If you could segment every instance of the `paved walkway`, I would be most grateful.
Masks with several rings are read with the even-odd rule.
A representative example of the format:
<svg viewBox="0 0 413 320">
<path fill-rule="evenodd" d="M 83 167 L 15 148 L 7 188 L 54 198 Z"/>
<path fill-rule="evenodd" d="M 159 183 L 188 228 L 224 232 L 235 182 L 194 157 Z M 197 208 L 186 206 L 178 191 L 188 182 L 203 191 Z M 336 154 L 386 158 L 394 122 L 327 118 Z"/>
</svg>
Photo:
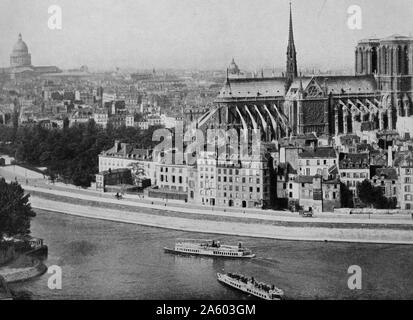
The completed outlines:
<svg viewBox="0 0 413 320">
<path fill-rule="evenodd" d="M 335 223 L 358 224 L 396 224 L 413 225 L 413 220 L 410 215 L 401 214 L 393 215 L 389 215 L 377 214 L 373 215 L 361 214 L 354 215 L 335 213 L 322 213 L 309 218 L 302 217 L 295 213 L 287 211 L 283 211 L 252 209 L 226 209 L 215 207 L 208 207 L 185 203 L 177 201 L 164 201 L 157 199 L 144 199 L 134 195 L 125 195 L 123 199 L 119 200 L 115 199 L 114 194 L 103 193 L 93 190 L 78 187 L 61 183 L 50 184 L 47 180 L 36 176 L 32 178 L 25 178 L 30 175 L 21 170 L 16 175 L 16 170 L 10 166 L 0 168 L 0 174 L 8 181 L 13 181 L 17 180 L 27 191 L 35 191 L 52 194 L 53 195 L 106 203 L 121 204 L 129 206 L 165 210 L 186 213 L 221 216 L 249 218 L 256 219 L 291 222 L 314 222 Z"/>
<path fill-rule="evenodd" d="M 338 228 L 298 227 L 290 227 L 252 223 L 219 221 L 199 219 L 188 219 L 180 217 L 174 217 L 111 209 L 73 204 L 60 202 L 37 197 L 35 197 L 30 201 L 35 208 L 78 216 L 143 225 L 196 232 L 253 237 L 268 238 L 288 240 L 327 241 L 352 242 L 381 243 L 404 244 L 413 244 L 413 232 L 410 230 L 376 229 L 348 228 L 342 229 Z"/>
</svg>

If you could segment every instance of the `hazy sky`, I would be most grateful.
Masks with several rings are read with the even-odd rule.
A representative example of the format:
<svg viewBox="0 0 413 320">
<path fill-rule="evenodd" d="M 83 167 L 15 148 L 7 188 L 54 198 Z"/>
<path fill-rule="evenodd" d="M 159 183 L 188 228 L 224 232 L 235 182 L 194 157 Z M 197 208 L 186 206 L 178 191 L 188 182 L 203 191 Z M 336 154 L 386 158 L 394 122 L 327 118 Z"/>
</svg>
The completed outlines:
<svg viewBox="0 0 413 320">
<path fill-rule="evenodd" d="M 19 33 L 22 33 L 24 41 L 28 44 L 34 65 L 56 65 L 63 68 L 76 67 L 85 64 L 92 68 L 132 67 L 137 68 L 176 68 L 225 69 L 233 56 L 241 69 L 251 70 L 274 66 L 283 67 L 285 63 L 285 55 L 288 36 L 289 0 L 0 0 L 0 66 L 8 66 L 10 53 Z M 358 39 L 375 36 L 383 37 L 396 33 L 408 35 L 413 31 L 413 0 L 293 0 L 293 10 L 294 28 L 299 68 L 311 65 L 321 65 L 328 69 L 354 65 L 354 47 Z M 354 3 L 362 8 L 362 30 L 350 30 L 347 26 L 347 8 Z M 49 30 L 47 24 L 49 6 L 55 4 L 61 6 L 63 19 L 62 30 Z"/>
</svg>

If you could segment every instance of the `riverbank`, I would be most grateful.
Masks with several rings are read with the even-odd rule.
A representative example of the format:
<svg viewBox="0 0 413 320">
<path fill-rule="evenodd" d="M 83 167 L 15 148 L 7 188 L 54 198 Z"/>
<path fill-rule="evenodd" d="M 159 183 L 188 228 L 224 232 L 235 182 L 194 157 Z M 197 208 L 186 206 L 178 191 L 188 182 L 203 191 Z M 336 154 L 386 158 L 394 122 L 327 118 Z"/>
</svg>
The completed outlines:
<svg viewBox="0 0 413 320">
<path fill-rule="evenodd" d="M 23 173 L 15 168 L 3 168 L 0 172 L 8 181 L 12 181 L 14 176 L 31 196 L 30 200 L 34 208 L 92 218 L 188 231 L 290 240 L 327 241 L 379 243 L 413 244 L 413 220 L 410 214 L 350 214 L 341 212 L 327 213 L 320 213 L 311 218 L 300 217 L 297 213 L 285 211 L 250 209 L 237 210 L 233 208 L 225 208 L 201 206 L 193 204 L 166 200 L 142 198 L 136 195 L 125 195 L 123 200 L 116 200 L 113 195 L 62 184 L 48 184 L 46 180 L 36 175 L 27 179 L 20 181 Z M 24 176 L 28 175 L 24 169 Z"/>
<path fill-rule="evenodd" d="M 47 271 L 47 266 L 38 258 L 23 254 L 13 261 L 0 269 L 0 276 L 4 278 L 6 284 L 19 282 L 29 280 L 33 278 L 37 277 L 43 274 Z"/>
<path fill-rule="evenodd" d="M 103 201 L 98 205 L 89 205 L 81 204 L 81 198 L 74 199 L 69 197 L 64 201 L 57 201 L 48 199 L 44 196 L 37 194 L 31 196 L 31 203 L 34 208 L 77 216 L 127 223 L 186 231 L 239 236 L 288 240 L 321 241 L 349 242 L 408 244 L 413 244 L 412 224 L 406 224 L 405 229 L 394 228 L 394 224 L 382 224 L 381 228 L 363 223 L 352 223 L 342 227 L 318 226 L 313 221 L 311 226 L 303 224 L 289 225 L 289 221 L 277 220 L 275 216 L 270 220 L 266 215 L 259 218 L 251 219 L 234 215 L 228 220 L 228 216 L 210 215 L 206 219 L 203 215 L 175 216 L 168 215 L 169 210 L 165 208 L 156 214 L 143 212 L 143 208 L 130 206 L 122 203 L 118 209 L 111 208 Z M 309 223 L 307 219 L 303 222 Z"/>
</svg>

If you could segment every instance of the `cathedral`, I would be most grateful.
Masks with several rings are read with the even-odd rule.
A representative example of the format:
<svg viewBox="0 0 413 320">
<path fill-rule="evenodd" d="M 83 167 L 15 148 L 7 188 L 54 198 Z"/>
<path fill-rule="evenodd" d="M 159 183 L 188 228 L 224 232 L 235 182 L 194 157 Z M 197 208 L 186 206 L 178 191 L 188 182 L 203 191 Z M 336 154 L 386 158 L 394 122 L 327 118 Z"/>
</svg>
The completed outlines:
<svg viewBox="0 0 413 320">
<path fill-rule="evenodd" d="M 240 73 L 238 66 L 232 60 L 224 85 L 217 98 L 215 107 L 198 120 L 198 126 L 210 128 L 220 126 L 261 129 L 263 140 L 268 141 L 276 140 L 283 137 L 310 133 L 336 135 L 355 133 L 363 131 L 394 131 L 399 118 L 410 117 L 413 86 L 413 38 L 395 35 L 382 39 L 367 39 L 359 41 L 355 49 L 355 75 L 344 76 L 324 75 L 307 76 L 298 74 L 297 63 L 297 54 L 294 42 L 292 11 L 290 5 L 289 29 L 286 64 L 286 71 L 282 77 L 260 77 L 256 75 L 252 78 L 233 76 Z"/>
<path fill-rule="evenodd" d="M 0 69 L 1 72 L 10 75 L 12 78 L 20 76 L 34 76 L 43 74 L 48 73 L 57 73 L 62 71 L 54 66 L 33 66 L 31 62 L 31 55 L 28 48 L 27 44 L 23 40 L 21 34 L 18 34 L 18 39 L 11 52 L 10 57 L 10 67 L 6 68 Z"/>
</svg>

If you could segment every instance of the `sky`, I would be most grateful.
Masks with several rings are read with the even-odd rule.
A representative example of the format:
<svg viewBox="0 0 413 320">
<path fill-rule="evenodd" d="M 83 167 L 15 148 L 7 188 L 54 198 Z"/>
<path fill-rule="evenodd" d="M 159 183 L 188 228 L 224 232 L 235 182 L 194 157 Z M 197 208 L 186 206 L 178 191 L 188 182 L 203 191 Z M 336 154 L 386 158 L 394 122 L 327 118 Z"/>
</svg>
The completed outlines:
<svg viewBox="0 0 413 320">
<path fill-rule="evenodd" d="M 86 65 L 93 69 L 133 68 L 138 69 L 157 68 L 198 69 L 226 69 L 233 56 L 241 69 L 256 70 L 263 68 L 284 67 L 288 34 L 289 0 L 0 0 L 0 66 L 8 66 L 10 53 L 21 32 L 32 56 L 32 65 L 55 65 L 62 68 L 74 68 Z M 394 34 L 410 35 L 413 31 L 413 0 L 292 0 L 295 43 L 299 69 L 314 66 L 321 66 L 324 70 L 354 66 L 354 48 L 358 40 L 371 37 L 384 37 Z M 48 8 L 51 4 L 62 7 L 62 30 L 52 30 L 48 29 Z M 347 9 L 352 5 L 358 5 L 362 10 L 362 30 L 351 30 L 347 24 L 348 16 Z"/>
</svg>

